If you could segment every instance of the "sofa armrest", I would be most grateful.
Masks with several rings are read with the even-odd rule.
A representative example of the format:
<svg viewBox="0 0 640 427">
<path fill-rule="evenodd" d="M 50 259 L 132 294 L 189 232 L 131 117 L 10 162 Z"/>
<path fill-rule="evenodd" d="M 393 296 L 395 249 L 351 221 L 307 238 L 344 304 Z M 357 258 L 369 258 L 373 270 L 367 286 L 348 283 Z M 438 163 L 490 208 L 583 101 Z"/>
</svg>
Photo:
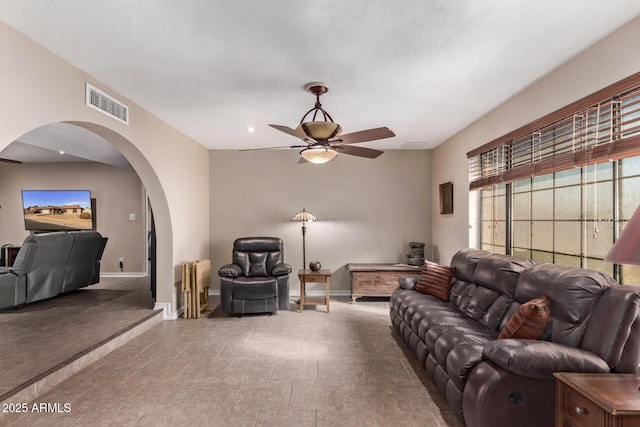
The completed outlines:
<svg viewBox="0 0 640 427">
<path fill-rule="evenodd" d="M 518 339 L 502 339 L 489 342 L 483 350 L 483 359 L 488 360 L 500 367 L 514 374 L 537 379 L 553 379 L 553 372 L 609 373 L 610 369 L 606 362 L 593 353 L 579 349 L 547 341 Z"/>
<path fill-rule="evenodd" d="M 235 264 L 226 264 L 221 267 L 218 271 L 218 276 L 233 278 L 238 277 L 242 274 L 242 270 L 241 267 Z"/>
<path fill-rule="evenodd" d="M 290 274 L 292 271 L 292 267 L 288 264 L 284 263 L 280 263 L 275 266 L 272 270 L 272 275 L 277 276 L 281 276 Z"/>
<path fill-rule="evenodd" d="M 400 276 L 398 280 L 398 281 L 400 288 L 405 289 L 414 289 L 416 284 L 417 284 L 420 276 L 418 275 L 411 275 L 409 276 Z"/>
</svg>

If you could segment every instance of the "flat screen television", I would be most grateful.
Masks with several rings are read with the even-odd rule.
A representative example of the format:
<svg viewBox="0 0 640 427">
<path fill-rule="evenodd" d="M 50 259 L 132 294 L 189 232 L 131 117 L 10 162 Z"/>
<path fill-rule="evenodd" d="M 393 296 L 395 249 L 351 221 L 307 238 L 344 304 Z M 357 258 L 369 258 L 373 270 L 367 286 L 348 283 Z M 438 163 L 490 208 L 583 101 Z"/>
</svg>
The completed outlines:
<svg viewBox="0 0 640 427">
<path fill-rule="evenodd" d="M 90 190 L 22 190 L 23 211 L 26 230 L 39 231 L 93 230 L 95 223 Z"/>
</svg>

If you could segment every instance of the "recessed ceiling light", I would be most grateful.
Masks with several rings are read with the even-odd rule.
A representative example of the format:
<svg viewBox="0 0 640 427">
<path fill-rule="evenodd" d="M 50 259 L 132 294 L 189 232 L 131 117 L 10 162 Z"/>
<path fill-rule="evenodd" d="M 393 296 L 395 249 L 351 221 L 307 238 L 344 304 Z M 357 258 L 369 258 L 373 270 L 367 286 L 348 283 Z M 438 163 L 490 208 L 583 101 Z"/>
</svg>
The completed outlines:
<svg viewBox="0 0 640 427">
<path fill-rule="evenodd" d="M 249 126 L 248 128 L 248 132 L 250 133 L 254 133 L 255 131 L 254 127 L 253 126 Z"/>
<path fill-rule="evenodd" d="M 59 151 L 59 154 L 63 155 L 64 153 L 65 155 L 64 151 Z"/>
</svg>

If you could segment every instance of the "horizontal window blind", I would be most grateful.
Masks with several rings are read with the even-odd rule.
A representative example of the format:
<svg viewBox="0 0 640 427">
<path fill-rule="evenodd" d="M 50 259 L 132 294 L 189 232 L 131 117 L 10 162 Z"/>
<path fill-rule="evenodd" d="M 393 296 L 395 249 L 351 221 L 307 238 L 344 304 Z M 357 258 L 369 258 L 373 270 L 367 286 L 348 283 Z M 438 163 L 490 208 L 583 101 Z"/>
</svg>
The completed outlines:
<svg viewBox="0 0 640 427">
<path fill-rule="evenodd" d="M 622 81 L 561 109 L 468 153 L 470 190 L 479 189 L 486 187 L 591 164 L 640 155 L 640 73 Z"/>
</svg>

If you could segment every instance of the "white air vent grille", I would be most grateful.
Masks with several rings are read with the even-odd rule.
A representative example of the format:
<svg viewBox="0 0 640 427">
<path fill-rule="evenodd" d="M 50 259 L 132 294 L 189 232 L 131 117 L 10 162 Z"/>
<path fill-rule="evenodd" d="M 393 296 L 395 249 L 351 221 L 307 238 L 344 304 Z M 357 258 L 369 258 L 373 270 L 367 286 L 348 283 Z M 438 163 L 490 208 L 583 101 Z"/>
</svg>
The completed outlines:
<svg viewBox="0 0 640 427">
<path fill-rule="evenodd" d="M 86 82 L 86 105 L 111 117 L 119 121 L 128 125 L 129 121 L 129 116 L 128 107 L 124 104 Z"/>
<path fill-rule="evenodd" d="M 426 148 L 427 144 L 428 143 L 420 142 L 406 142 L 402 144 L 400 148 L 405 149 L 422 149 Z"/>
</svg>

